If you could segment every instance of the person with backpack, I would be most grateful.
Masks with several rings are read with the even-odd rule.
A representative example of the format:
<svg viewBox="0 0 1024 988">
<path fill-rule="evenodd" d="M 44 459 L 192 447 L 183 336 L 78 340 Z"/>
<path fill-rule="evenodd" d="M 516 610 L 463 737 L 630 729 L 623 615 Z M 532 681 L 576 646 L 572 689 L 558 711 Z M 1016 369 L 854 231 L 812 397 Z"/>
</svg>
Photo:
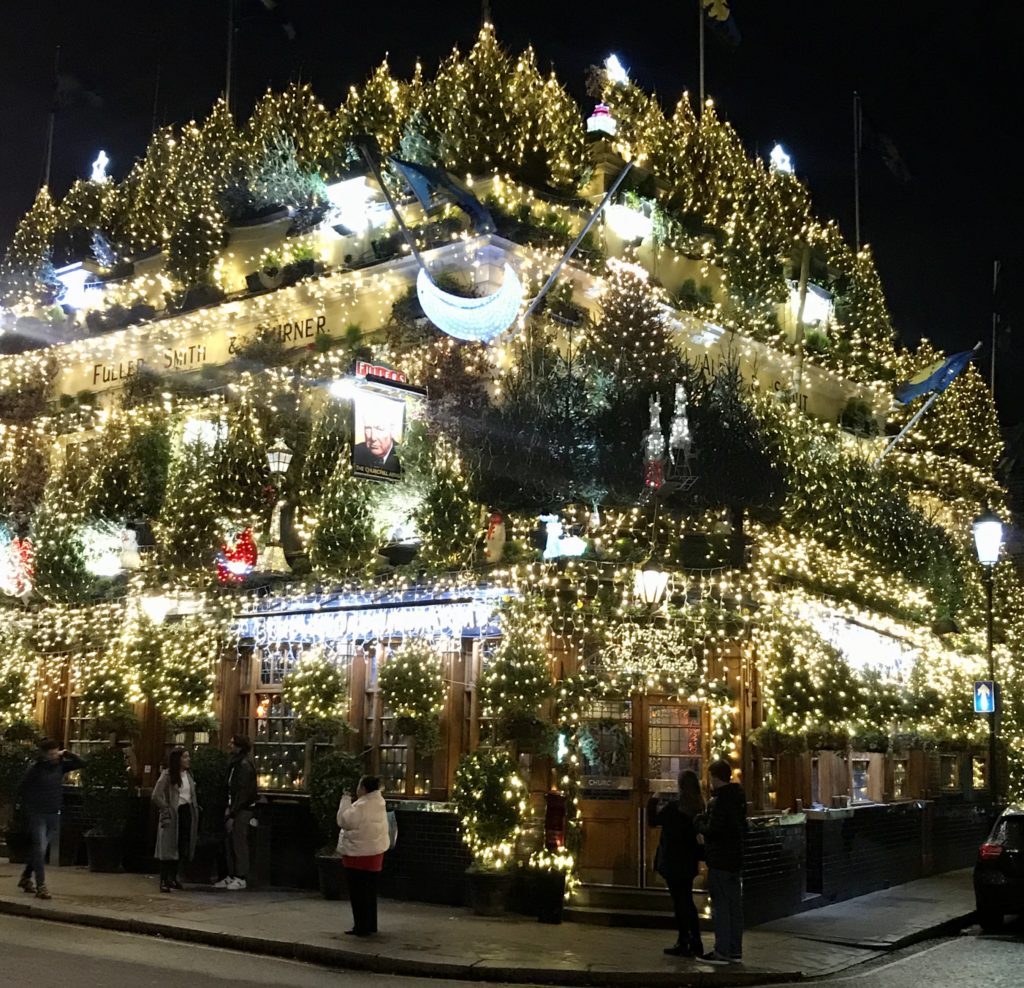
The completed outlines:
<svg viewBox="0 0 1024 988">
<path fill-rule="evenodd" d="M 45 737 L 38 744 L 38 758 L 27 771 L 19 786 L 18 799 L 23 810 L 28 815 L 31 840 L 31 851 L 29 859 L 18 882 L 18 886 L 27 893 L 34 893 L 37 898 L 48 900 L 52 898 L 46 884 L 44 864 L 49 847 L 59 848 L 60 822 L 63 800 L 64 775 L 82 768 L 84 762 L 80 757 L 60 747 L 57 741 Z"/>
<path fill-rule="evenodd" d="M 731 781 L 732 767 L 728 761 L 719 758 L 708 767 L 712 794 L 705 813 L 695 818 L 696 829 L 703 839 L 708 870 L 707 885 L 711 898 L 715 943 L 715 948 L 700 958 L 715 965 L 741 961 L 743 929 L 742 875 L 747 801 L 744 791 L 740 785 Z"/>
<path fill-rule="evenodd" d="M 392 845 L 386 804 L 380 789 L 380 780 L 374 776 L 364 776 L 358 783 L 355 802 L 347 791 L 342 796 L 336 818 L 340 829 L 338 848 L 347 877 L 353 918 L 353 928 L 344 932 L 350 935 L 364 937 L 377 933 L 377 888 L 379 876 L 383 866 L 383 855 Z"/>
<path fill-rule="evenodd" d="M 694 821 L 705 809 L 699 778 L 694 771 L 685 770 L 678 776 L 678 798 L 660 806 L 658 795 L 652 795 L 647 806 L 647 826 L 661 828 L 660 842 L 655 857 L 655 869 L 667 883 L 673 904 L 677 930 L 677 939 L 674 945 L 664 949 L 664 954 L 683 957 L 699 957 L 704 953 L 697 910 L 693 900 L 693 880 L 698 872 L 702 849 L 698 843 Z"/>
</svg>

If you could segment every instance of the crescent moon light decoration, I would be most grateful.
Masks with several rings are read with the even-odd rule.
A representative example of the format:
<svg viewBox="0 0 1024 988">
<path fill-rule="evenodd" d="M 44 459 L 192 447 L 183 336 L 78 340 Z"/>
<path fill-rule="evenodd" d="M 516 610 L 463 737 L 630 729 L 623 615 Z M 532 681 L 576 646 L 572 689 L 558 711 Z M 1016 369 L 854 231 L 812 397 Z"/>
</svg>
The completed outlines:
<svg viewBox="0 0 1024 988">
<path fill-rule="evenodd" d="M 504 266 L 504 280 L 498 291 L 483 297 L 461 297 L 440 290 L 422 266 L 417 277 L 417 295 L 425 315 L 438 328 L 450 336 L 465 341 L 489 343 L 511 327 L 518 315 L 524 296 L 523 286 L 511 265 L 506 262 Z"/>
</svg>

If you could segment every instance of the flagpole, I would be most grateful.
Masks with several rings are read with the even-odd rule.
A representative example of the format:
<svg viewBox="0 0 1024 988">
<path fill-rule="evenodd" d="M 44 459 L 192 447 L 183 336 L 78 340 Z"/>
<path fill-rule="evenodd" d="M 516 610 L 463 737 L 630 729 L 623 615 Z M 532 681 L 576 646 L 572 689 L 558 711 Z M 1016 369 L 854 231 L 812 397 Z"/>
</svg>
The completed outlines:
<svg viewBox="0 0 1024 988">
<path fill-rule="evenodd" d="M 699 30 L 698 28 L 699 42 L 699 91 L 700 101 L 698 111 L 698 116 L 702 115 L 705 102 L 705 26 L 704 22 L 705 16 L 702 0 L 698 0 L 697 4 L 698 8 Z"/>
<path fill-rule="evenodd" d="M 886 456 L 895 446 L 912 428 L 943 392 L 935 391 L 930 395 L 928 399 L 900 431 L 887 445 L 882 452 L 871 465 L 878 467 Z"/>
<path fill-rule="evenodd" d="M 48 120 L 42 180 L 41 187 L 48 187 L 50 183 L 56 112 L 57 111 L 61 46 L 57 45 L 55 53 L 53 84 L 50 112 Z"/>
<path fill-rule="evenodd" d="M 994 401 L 995 397 L 996 344 L 999 317 L 997 310 L 996 299 L 1000 269 L 1000 261 L 996 260 L 993 264 L 992 311 L 992 331 L 990 377 L 990 389 Z"/>
<path fill-rule="evenodd" d="M 232 110 L 232 84 L 234 53 L 235 15 L 235 0 L 227 0 L 228 7 L 227 30 L 226 62 L 225 71 L 225 102 L 229 117 Z"/>
<path fill-rule="evenodd" d="M 873 462 L 872 466 L 877 468 L 885 457 L 895 446 L 914 426 L 937 399 L 946 389 L 932 391 L 928 399 L 900 431 L 886 446 L 881 453 Z M 973 349 L 975 353 L 981 348 L 982 344 L 978 342 Z"/>
<path fill-rule="evenodd" d="M 860 217 L 860 151 L 862 135 L 861 111 L 859 93 L 854 90 L 853 99 L 853 137 L 854 203 L 855 244 L 857 254 L 860 250 L 861 240 Z"/>
</svg>

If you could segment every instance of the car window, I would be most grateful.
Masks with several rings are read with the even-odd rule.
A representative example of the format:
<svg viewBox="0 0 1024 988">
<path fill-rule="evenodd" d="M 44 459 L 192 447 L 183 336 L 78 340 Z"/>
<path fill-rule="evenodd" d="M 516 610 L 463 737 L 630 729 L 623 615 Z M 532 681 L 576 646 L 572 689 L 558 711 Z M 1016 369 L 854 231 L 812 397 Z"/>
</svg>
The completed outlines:
<svg viewBox="0 0 1024 988">
<path fill-rule="evenodd" d="M 1024 816 L 1015 816 L 1005 817 L 998 822 L 993 835 L 993 841 L 1009 848 L 1024 848 Z"/>
</svg>

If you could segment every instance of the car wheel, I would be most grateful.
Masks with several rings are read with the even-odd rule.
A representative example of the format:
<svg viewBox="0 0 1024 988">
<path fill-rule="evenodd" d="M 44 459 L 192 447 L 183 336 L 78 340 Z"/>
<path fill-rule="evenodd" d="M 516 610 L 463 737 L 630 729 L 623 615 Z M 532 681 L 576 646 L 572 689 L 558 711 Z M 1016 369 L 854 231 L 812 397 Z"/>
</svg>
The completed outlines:
<svg viewBox="0 0 1024 988">
<path fill-rule="evenodd" d="M 1003 916 L 1002 912 L 989 905 L 978 903 L 976 913 L 978 922 L 982 930 L 987 933 L 991 933 L 998 932 L 1003 927 Z"/>
</svg>

